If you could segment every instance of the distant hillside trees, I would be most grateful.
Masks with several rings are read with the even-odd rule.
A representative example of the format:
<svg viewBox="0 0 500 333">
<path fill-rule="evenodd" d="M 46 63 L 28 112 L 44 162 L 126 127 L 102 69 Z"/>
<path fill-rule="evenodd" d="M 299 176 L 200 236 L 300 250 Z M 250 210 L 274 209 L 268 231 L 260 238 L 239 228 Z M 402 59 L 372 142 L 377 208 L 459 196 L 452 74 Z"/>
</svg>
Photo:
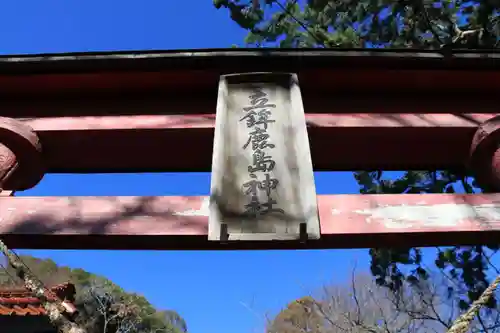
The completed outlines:
<svg viewBox="0 0 500 333">
<path fill-rule="evenodd" d="M 29 256 L 21 256 L 22 260 L 36 276 L 42 280 L 47 287 L 66 282 L 72 282 L 76 288 L 76 299 L 75 304 L 79 312 L 76 322 L 88 331 L 86 333 L 187 333 L 187 325 L 183 318 L 173 310 L 157 310 L 143 296 L 133 293 L 128 293 L 108 279 L 93 274 L 81 269 L 74 269 L 63 266 L 59 266 L 53 261 L 49 259 L 40 259 Z M 6 270 L 0 270 L 0 285 L 7 287 L 15 285 L 23 287 L 21 280 L 12 281 L 16 274 L 11 267 Z"/>
</svg>

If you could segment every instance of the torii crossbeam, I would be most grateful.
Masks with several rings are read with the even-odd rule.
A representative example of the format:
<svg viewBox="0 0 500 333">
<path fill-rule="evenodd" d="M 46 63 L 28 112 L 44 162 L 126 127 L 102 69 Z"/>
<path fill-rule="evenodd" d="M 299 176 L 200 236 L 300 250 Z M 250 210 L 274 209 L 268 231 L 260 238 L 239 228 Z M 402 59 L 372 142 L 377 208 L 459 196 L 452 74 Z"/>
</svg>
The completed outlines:
<svg viewBox="0 0 500 333">
<path fill-rule="evenodd" d="M 446 56 L 433 52 L 326 50 L 245 50 L 190 51 L 80 54 L 0 57 L 0 115 L 9 118 L 0 124 L 0 142 L 9 148 L 0 158 L 5 190 L 20 190 L 34 186 L 45 172 L 91 173 L 96 172 L 211 171 L 217 90 L 221 74 L 257 72 L 297 73 L 314 170 L 382 169 L 387 170 L 417 169 L 474 168 L 482 182 L 497 190 L 496 160 L 498 101 L 494 90 L 500 78 L 500 56 L 496 54 L 464 52 Z M 318 196 L 318 206 L 322 238 L 305 242 L 208 241 L 206 200 L 198 197 L 130 198 L 40 198 L 0 197 L 0 231 L 11 247 L 20 248 L 127 248 L 132 249 L 323 248 L 486 243 L 495 241 L 500 220 L 498 194 L 468 195 L 443 195 Z M 129 205 L 136 207 L 137 215 L 120 215 Z M 14 153 L 16 164 L 8 159 Z"/>
</svg>

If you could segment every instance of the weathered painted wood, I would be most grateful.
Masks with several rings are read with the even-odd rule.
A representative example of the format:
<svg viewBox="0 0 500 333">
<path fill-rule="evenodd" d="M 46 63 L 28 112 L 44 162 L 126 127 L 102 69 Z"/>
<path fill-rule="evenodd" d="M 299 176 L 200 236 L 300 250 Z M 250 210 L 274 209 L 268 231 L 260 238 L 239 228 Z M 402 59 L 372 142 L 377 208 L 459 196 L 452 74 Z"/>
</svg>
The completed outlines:
<svg viewBox="0 0 500 333">
<path fill-rule="evenodd" d="M 172 90 L 215 89 L 220 73 L 230 73 L 236 71 L 276 71 L 297 72 L 305 90 L 310 83 L 312 90 L 331 88 L 361 92 L 397 93 L 403 90 L 412 91 L 416 89 L 434 92 L 438 89 L 466 93 L 478 92 L 482 93 L 495 91 L 491 84 L 498 81 L 498 53 L 465 53 L 461 51 L 448 55 L 420 51 L 416 53 L 384 50 L 355 51 L 337 50 L 309 50 L 255 49 L 236 49 L 232 50 L 208 50 L 171 52 L 143 52 L 104 54 L 87 53 L 56 55 L 52 54 L 0 57 L 0 94 L 38 95 L 43 94 L 78 94 L 92 92 L 100 94 L 121 93 L 125 91 Z M 463 82 L 477 82 L 473 87 L 463 87 Z M 383 85 L 373 84 L 381 79 L 385 80 Z M 439 82 L 449 82 L 444 89 Z"/>
<path fill-rule="evenodd" d="M 344 113 L 322 113 L 331 102 L 325 101 L 324 106 L 305 100 L 306 113 L 306 118 L 314 170 L 358 170 L 362 164 L 366 169 L 406 170 L 410 169 L 457 168 L 467 162 L 472 137 L 478 124 L 497 115 L 492 113 L 478 114 L 425 113 L 409 114 L 396 112 L 404 112 L 403 103 L 386 107 L 381 105 L 379 111 L 389 111 L 395 113 L 353 113 L 357 111 L 375 111 L 379 109 L 362 108 L 354 101 L 340 110 Z M 42 118 L 26 118 L 25 122 L 36 130 L 44 148 L 44 156 L 50 172 L 136 172 L 159 171 L 210 171 L 211 166 L 215 120 L 215 114 L 181 115 L 170 115 L 61 117 L 57 116 Z M 200 104 L 203 109 L 215 108 L 216 102 L 208 104 Z M 194 111 L 196 103 L 185 102 L 184 108 L 193 105 Z M 331 144 L 331 142 L 349 142 L 348 145 Z M 165 154 L 169 154 L 177 158 L 165 158 Z M 451 103 L 450 110 L 459 108 Z M 421 109 L 424 112 L 438 109 Z M 132 149 L 134 158 L 130 158 Z M 117 147 L 116 142 L 123 143 Z"/>
<path fill-rule="evenodd" d="M 410 195 L 321 195 L 317 197 L 321 227 L 321 238 L 301 244 L 297 242 L 248 242 L 240 241 L 223 244 L 208 240 L 209 197 L 0 197 L 0 237 L 14 248 L 69 249 L 273 249 L 302 248 L 364 248 L 382 246 L 430 246 L 498 243 L 500 232 L 500 194 L 476 195 L 462 195 L 440 194 Z"/>
<path fill-rule="evenodd" d="M 353 129 L 358 128 L 375 129 L 380 131 L 385 130 L 410 128 L 414 131 L 424 131 L 429 128 L 438 131 L 445 131 L 454 128 L 460 135 L 467 134 L 467 130 L 475 130 L 478 124 L 488 120 L 500 113 L 465 113 L 461 114 L 443 113 L 429 113 L 421 114 L 401 113 L 407 108 L 383 107 L 378 111 L 390 110 L 395 113 L 378 113 L 354 112 L 374 110 L 367 105 L 366 109 L 357 108 L 356 102 L 351 103 L 351 108 L 336 108 L 343 113 L 320 113 L 330 111 L 327 107 L 318 105 L 322 102 L 326 103 L 330 101 L 321 99 L 312 103 L 305 116 L 307 125 L 312 128 L 316 127 L 340 130 L 345 127 Z M 58 116 L 38 118 L 21 118 L 20 120 L 46 136 L 59 134 L 56 132 L 69 132 L 75 135 L 86 135 L 85 131 L 94 131 L 105 132 L 121 130 L 135 130 L 142 131 L 182 129 L 186 133 L 191 134 L 200 129 L 215 129 L 215 114 L 176 114 L 174 115 L 138 115 L 116 116 Z M 200 108 L 205 111 L 210 105 L 201 103 L 192 103 L 188 101 L 183 105 L 186 110 Z M 440 111 L 437 107 L 430 111 Z M 335 102 L 342 102 L 337 98 Z M 491 105 L 492 110 L 497 107 Z"/>
<path fill-rule="evenodd" d="M 44 148 L 44 157 L 51 172 L 135 172 L 158 171 L 210 171 L 211 165 L 217 94 L 212 89 L 210 94 L 194 98 L 181 94 L 157 96 L 132 96 L 131 100 L 120 98 L 74 98 L 8 100 L 0 99 L 0 109 L 5 110 L 2 116 L 19 117 L 38 132 Z M 304 92 L 303 99 L 314 170 L 358 170 L 362 164 L 366 169 L 410 169 L 457 168 L 467 161 L 473 134 L 479 124 L 498 114 L 498 101 L 493 98 L 482 98 L 480 106 L 460 97 L 418 95 L 418 99 L 402 96 L 367 96 L 362 99 L 347 95 L 315 94 Z M 349 142 L 349 145 L 332 145 L 331 142 Z M 165 158 L 165 154 L 169 154 L 177 158 Z M 35 111 L 39 118 L 32 117 Z M 145 114 L 140 116 L 131 115 L 139 113 Z"/>
<path fill-rule="evenodd" d="M 226 231 L 221 231 L 222 225 L 226 224 L 229 240 L 257 240 L 296 239 L 300 238 L 300 224 L 306 223 L 307 238 L 318 239 L 320 235 L 314 178 L 303 106 L 297 76 L 293 74 L 281 73 L 251 73 L 221 76 L 217 107 L 211 179 L 211 198 L 209 224 L 209 240 L 219 240 L 226 238 Z"/>
</svg>

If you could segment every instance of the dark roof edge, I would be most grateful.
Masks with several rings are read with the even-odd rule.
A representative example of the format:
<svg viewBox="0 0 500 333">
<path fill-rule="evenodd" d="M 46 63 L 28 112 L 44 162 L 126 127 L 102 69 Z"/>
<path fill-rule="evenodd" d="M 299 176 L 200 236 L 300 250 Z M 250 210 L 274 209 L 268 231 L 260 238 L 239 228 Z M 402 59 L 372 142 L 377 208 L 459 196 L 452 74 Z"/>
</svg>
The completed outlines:
<svg viewBox="0 0 500 333">
<path fill-rule="evenodd" d="M 500 52 L 485 50 L 463 50 L 446 53 L 441 53 L 430 50 L 420 50 L 348 49 L 281 49 L 261 48 L 257 49 L 241 48 L 227 49 L 173 50 L 169 51 L 129 51 L 16 55 L 10 55 L 0 56 L 0 74 L 31 74 L 40 73 L 109 71 L 179 69 L 198 69 L 223 71 L 237 69 L 241 70 L 270 67 L 278 69 L 298 70 L 300 68 L 347 68 L 362 68 L 385 69 L 463 69 L 467 70 L 500 69 Z"/>
</svg>

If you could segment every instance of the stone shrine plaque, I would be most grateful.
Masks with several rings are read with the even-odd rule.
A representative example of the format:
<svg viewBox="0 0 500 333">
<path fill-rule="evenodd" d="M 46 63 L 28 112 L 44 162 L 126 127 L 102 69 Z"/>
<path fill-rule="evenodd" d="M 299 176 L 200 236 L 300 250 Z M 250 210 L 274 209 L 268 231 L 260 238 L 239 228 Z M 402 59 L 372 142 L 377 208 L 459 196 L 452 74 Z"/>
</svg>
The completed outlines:
<svg viewBox="0 0 500 333">
<path fill-rule="evenodd" d="M 222 76 L 220 80 L 217 105 L 212 167 L 209 224 L 209 240 L 280 240 L 290 240 L 302 238 L 317 239 L 321 237 L 311 156 L 301 95 L 296 74 L 285 73 L 246 73 Z"/>
</svg>

